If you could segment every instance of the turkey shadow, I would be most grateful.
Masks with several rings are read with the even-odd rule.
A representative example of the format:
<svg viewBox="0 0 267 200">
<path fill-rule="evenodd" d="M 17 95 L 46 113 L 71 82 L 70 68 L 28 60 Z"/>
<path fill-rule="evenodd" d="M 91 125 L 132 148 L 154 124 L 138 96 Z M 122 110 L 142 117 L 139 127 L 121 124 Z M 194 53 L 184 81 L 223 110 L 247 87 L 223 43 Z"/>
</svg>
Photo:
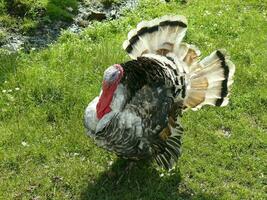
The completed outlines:
<svg viewBox="0 0 267 200">
<path fill-rule="evenodd" d="M 111 167 L 92 183 L 88 183 L 87 187 L 81 192 L 81 200 L 126 200 L 135 199 L 150 200 L 164 200 L 169 199 L 173 200 L 184 199 L 205 199 L 203 200 L 211 199 L 215 200 L 218 198 L 211 197 L 204 194 L 196 194 L 190 189 L 185 186 L 181 181 L 180 172 L 166 174 L 163 176 L 152 166 L 148 162 L 142 161 L 137 162 L 127 173 L 126 169 L 129 164 L 128 161 L 122 159 L 118 159 Z"/>
</svg>

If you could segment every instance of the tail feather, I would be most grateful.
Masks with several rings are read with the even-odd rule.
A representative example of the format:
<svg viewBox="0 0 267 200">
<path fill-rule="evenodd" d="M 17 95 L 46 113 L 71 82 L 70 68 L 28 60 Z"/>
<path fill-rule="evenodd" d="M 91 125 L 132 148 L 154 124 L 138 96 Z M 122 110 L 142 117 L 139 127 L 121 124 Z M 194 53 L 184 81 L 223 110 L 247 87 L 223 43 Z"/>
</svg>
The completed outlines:
<svg viewBox="0 0 267 200">
<path fill-rule="evenodd" d="M 179 46 L 186 32 L 187 28 L 187 19 L 183 16 L 166 16 L 149 21 L 143 21 L 137 25 L 137 28 L 132 30 L 128 33 L 128 39 L 123 43 L 123 47 L 132 59 L 134 59 L 145 54 L 152 53 L 154 54 L 165 55 L 170 52 L 174 52 L 174 49 L 180 49 L 176 46 Z"/>
<path fill-rule="evenodd" d="M 196 64 L 198 63 L 201 53 L 199 49 L 194 45 L 185 43 L 181 43 L 180 45 L 175 45 L 173 51 L 168 53 L 166 56 L 169 57 L 171 57 L 175 62 L 180 73 L 188 73 L 198 67 Z"/>
<path fill-rule="evenodd" d="M 224 50 L 217 50 L 194 66 L 190 68 L 190 72 L 186 75 L 187 77 L 187 87 L 186 96 L 184 100 L 184 104 L 187 108 L 198 109 L 207 104 L 215 106 L 224 106 L 228 104 L 228 97 L 230 92 L 230 88 L 233 82 L 233 78 L 235 67 L 233 63 L 229 59 Z"/>
<path fill-rule="evenodd" d="M 182 43 L 178 46 L 177 44 L 175 47 L 174 51 L 173 51 L 175 55 L 176 55 L 179 60 L 183 61 L 189 66 L 198 61 L 198 59 L 201 54 L 200 50 L 194 45 L 185 43 Z"/>
</svg>

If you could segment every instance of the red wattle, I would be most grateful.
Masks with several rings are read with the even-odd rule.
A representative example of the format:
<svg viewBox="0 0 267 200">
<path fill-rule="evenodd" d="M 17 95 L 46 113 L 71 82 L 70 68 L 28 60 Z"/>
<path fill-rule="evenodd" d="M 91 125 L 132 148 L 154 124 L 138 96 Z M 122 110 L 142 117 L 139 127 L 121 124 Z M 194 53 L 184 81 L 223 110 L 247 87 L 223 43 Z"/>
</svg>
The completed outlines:
<svg viewBox="0 0 267 200">
<path fill-rule="evenodd" d="M 96 108 L 97 114 L 97 118 L 100 120 L 103 116 L 111 111 L 110 105 L 112 101 L 115 90 L 116 92 L 117 87 L 120 82 L 121 78 L 123 75 L 123 69 L 120 65 L 116 64 L 115 67 L 119 69 L 121 73 L 121 74 L 118 80 L 111 84 L 107 83 L 104 81 L 103 80 L 102 89 L 102 93 L 97 104 Z"/>
<path fill-rule="evenodd" d="M 100 97 L 96 107 L 97 113 L 97 118 L 100 119 L 107 113 L 109 113 L 111 111 L 110 104 L 112 100 L 115 89 L 113 92 L 113 88 L 109 88 L 111 89 L 109 90 L 106 88 L 104 88 L 102 93 Z"/>
</svg>

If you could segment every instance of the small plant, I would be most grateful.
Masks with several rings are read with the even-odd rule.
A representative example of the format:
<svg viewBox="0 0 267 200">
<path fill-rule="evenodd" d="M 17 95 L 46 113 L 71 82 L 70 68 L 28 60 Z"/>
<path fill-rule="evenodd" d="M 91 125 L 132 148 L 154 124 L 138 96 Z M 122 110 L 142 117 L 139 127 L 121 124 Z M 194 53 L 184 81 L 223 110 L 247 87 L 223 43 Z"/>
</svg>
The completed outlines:
<svg viewBox="0 0 267 200">
<path fill-rule="evenodd" d="M 2 44 L 5 39 L 7 35 L 7 32 L 5 30 L 1 30 L 0 28 L 0 46 Z"/>
<path fill-rule="evenodd" d="M 66 21 L 72 21 L 73 17 L 73 12 L 74 14 L 77 10 L 77 1 L 75 0 L 52 0 L 48 2 L 46 9 L 48 15 L 51 20 L 58 20 L 58 19 Z M 69 8 L 70 7 L 74 10 L 71 12 L 66 8 Z"/>
<path fill-rule="evenodd" d="M 0 24 L 4 27 L 8 29 L 9 28 L 16 27 L 18 22 L 19 21 L 9 15 L 3 14 L 5 15 L 0 15 Z"/>
<path fill-rule="evenodd" d="M 0 15 L 4 14 L 6 11 L 6 5 L 4 0 L 0 0 Z"/>
<path fill-rule="evenodd" d="M 37 21 L 35 21 L 29 18 L 24 18 L 23 22 L 22 23 L 21 29 L 23 33 L 31 32 L 32 31 L 36 28 L 38 24 Z"/>
</svg>

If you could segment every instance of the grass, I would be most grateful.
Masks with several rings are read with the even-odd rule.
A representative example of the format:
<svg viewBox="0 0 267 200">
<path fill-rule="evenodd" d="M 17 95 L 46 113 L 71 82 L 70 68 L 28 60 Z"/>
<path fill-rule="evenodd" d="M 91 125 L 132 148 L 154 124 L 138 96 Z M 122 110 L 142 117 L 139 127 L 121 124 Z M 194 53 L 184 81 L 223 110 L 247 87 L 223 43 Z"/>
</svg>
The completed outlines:
<svg viewBox="0 0 267 200">
<path fill-rule="evenodd" d="M 242 1 L 234 0 L 214 1 L 198 0 L 183 4 L 176 0 L 166 4 L 155 1 L 144 0 L 136 10 L 128 12 L 126 16 L 118 20 L 105 23 L 95 23 L 93 27 L 84 31 L 80 36 L 66 32 L 62 35 L 57 43 L 44 50 L 34 51 L 29 54 L 20 53 L 11 55 L 5 51 L 0 52 L 0 173 L 0 199 L 135 199 L 152 200 L 168 199 L 172 200 L 183 199 L 267 199 L 263 188 L 266 183 L 266 126 L 267 122 L 266 107 L 267 103 L 266 72 L 266 62 L 267 6 L 265 1 L 252 0 Z M 118 181 L 125 168 L 126 163 L 114 155 L 96 147 L 84 134 L 83 119 L 83 112 L 89 101 L 98 94 L 104 69 L 114 63 L 124 62 L 129 59 L 121 47 L 128 31 L 140 21 L 171 13 L 185 15 L 190 20 L 186 41 L 198 45 L 205 56 L 218 48 L 226 48 L 231 55 L 233 61 L 236 65 L 235 81 L 229 106 L 224 108 L 206 107 L 197 112 L 187 112 L 182 119 L 185 130 L 183 145 L 183 153 L 173 174 L 167 174 L 157 169 L 155 165 L 141 162 L 129 174 Z M 230 136 L 225 136 L 226 130 Z"/>
</svg>

